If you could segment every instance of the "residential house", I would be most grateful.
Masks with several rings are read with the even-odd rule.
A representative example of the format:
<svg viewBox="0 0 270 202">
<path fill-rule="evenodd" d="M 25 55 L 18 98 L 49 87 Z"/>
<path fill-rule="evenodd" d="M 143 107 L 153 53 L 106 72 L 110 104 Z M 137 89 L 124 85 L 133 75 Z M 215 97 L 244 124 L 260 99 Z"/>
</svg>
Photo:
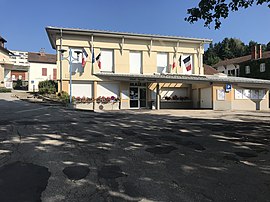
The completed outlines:
<svg viewBox="0 0 270 202">
<path fill-rule="evenodd" d="M 251 59 L 251 55 L 247 55 L 247 56 L 238 57 L 236 58 L 228 59 L 221 61 L 216 64 L 213 65 L 214 68 L 219 72 L 225 74 L 229 76 L 233 76 L 238 77 L 239 75 L 239 68 L 240 68 L 239 64 L 245 61 L 247 61 Z"/>
<path fill-rule="evenodd" d="M 59 88 L 75 97 L 87 97 L 93 101 L 91 107 L 98 109 L 106 108 L 106 104 L 101 103 L 99 98 L 106 97 L 116 97 L 120 99 L 119 106 L 120 109 L 136 109 L 153 107 L 153 102 L 156 109 L 169 108 L 206 108 L 218 110 L 259 110 L 268 109 L 268 98 L 270 81 L 243 78 L 229 77 L 217 74 L 211 75 L 204 75 L 203 57 L 204 49 L 204 44 L 210 43 L 212 40 L 205 39 L 130 33 L 77 29 L 50 27 L 45 27 L 52 47 L 58 52 L 57 61 L 57 79 L 59 84 Z M 246 97 L 244 93 L 250 92 L 251 96 Z"/>
<path fill-rule="evenodd" d="M 243 77 L 252 78 L 265 79 L 270 80 L 270 51 L 266 51 L 266 52 L 259 51 L 259 54 L 251 56 L 252 57 L 248 60 L 239 63 L 240 67 L 240 76 Z"/>
<path fill-rule="evenodd" d="M 28 52 L 22 51 L 11 50 L 11 52 L 14 54 L 10 56 L 10 61 L 13 62 L 13 66 L 7 69 L 6 68 L 7 73 L 7 77 L 13 82 L 13 88 L 16 84 L 17 80 L 21 80 L 23 86 L 28 86 L 28 82 L 29 66 L 30 66 L 28 60 Z"/>
<path fill-rule="evenodd" d="M 40 81 L 49 80 L 56 80 L 57 78 L 56 56 L 55 54 L 48 54 L 43 51 L 45 50 L 41 50 L 41 51 L 37 53 L 33 52 L 28 52 L 29 72 L 29 80 L 28 91 L 33 92 L 37 92 L 38 90 L 38 85 Z"/>
<path fill-rule="evenodd" d="M 8 78 L 8 73 L 7 69 L 11 68 L 13 64 L 14 63 L 10 61 L 9 56 L 13 54 L 8 50 L 5 47 L 5 43 L 7 42 L 4 38 L 0 36 L 0 87 L 12 88 L 12 80 L 11 82 Z"/>
</svg>

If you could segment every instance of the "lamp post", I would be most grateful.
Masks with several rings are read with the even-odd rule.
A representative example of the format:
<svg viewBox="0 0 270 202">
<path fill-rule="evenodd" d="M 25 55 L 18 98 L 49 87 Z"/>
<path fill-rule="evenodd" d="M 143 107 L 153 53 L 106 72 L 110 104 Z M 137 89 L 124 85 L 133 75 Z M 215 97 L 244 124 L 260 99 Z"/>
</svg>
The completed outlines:
<svg viewBox="0 0 270 202">
<path fill-rule="evenodd" d="M 61 62 L 63 60 L 67 60 L 69 61 L 69 65 L 70 81 L 70 95 L 69 102 L 71 105 L 72 101 L 72 62 L 77 61 L 79 61 L 79 55 L 83 52 L 78 50 L 74 51 L 77 55 L 77 56 L 75 59 L 72 55 L 72 51 L 70 47 L 69 49 L 69 55 L 67 57 L 63 57 L 63 53 L 67 51 L 68 50 L 60 49 L 59 51 L 61 54 L 61 59 L 60 57 Z"/>
</svg>

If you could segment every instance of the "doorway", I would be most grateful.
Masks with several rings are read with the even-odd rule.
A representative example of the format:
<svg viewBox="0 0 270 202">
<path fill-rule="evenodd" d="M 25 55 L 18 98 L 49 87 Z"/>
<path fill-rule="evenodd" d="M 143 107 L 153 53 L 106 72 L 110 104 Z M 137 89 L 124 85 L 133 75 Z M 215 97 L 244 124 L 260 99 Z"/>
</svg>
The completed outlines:
<svg viewBox="0 0 270 202">
<path fill-rule="evenodd" d="M 146 99 L 147 95 L 146 90 L 146 85 L 139 85 L 141 86 L 135 85 L 130 85 L 130 94 L 129 92 L 130 100 L 130 108 L 135 109 L 146 108 Z"/>
</svg>

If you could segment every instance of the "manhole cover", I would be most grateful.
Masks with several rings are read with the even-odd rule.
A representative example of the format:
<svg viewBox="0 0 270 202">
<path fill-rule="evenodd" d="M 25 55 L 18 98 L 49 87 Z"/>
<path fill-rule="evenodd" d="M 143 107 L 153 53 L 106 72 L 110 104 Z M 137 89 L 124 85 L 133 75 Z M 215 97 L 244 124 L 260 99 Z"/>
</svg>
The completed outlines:
<svg viewBox="0 0 270 202">
<path fill-rule="evenodd" d="M 88 167 L 84 166 L 72 166 L 64 168 L 63 173 L 69 178 L 67 179 L 74 180 L 79 180 L 85 178 L 88 174 L 90 170 Z"/>
</svg>

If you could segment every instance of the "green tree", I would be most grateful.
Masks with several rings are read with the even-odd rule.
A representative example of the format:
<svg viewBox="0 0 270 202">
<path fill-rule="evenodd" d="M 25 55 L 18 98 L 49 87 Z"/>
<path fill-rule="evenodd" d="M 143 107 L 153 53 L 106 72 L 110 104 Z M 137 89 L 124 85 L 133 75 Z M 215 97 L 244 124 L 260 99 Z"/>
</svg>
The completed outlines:
<svg viewBox="0 0 270 202">
<path fill-rule="evenodd" d="M 266 51 L 270 51 L 270 42 L 268 42 L 266 46 L 266 50 L 265 48 Z"/>
<path fill-rule="evenodd" d="M 254 41 L 250 41 L 248 45 L 245 45 L 240 39 L 232 38 L 224 38 L 222 41 L 214 44 L 210 44 L 209 48 L 205 51 L 204 58 L 204 62 L 209 65 L 212 65 L 217 63 L 221 60 L 229 59 L 239 57 L 250 54 L 253 46 L 258 44 L 258 43 Z"/>
<path fill-rule="evenodd" d="M 188 17 L 184 19 L 190 23 L 198 22 L 196 21 L 201 20 L 203 20 L 206 27 L 210 27 L 210 25 L 213 21 L 215 25 L 215 29 L 219 29 L 221 25 L 221 19 L 225 19 L 229 16 L 229 12 L 236 11 L 240 8 L 247 8 L 255 5 L 259 5 L 266 4 L 270 9 L 270 0 L 200 0 L 197 7 L 191 8 L 187 10 Z"/>
</svg>

